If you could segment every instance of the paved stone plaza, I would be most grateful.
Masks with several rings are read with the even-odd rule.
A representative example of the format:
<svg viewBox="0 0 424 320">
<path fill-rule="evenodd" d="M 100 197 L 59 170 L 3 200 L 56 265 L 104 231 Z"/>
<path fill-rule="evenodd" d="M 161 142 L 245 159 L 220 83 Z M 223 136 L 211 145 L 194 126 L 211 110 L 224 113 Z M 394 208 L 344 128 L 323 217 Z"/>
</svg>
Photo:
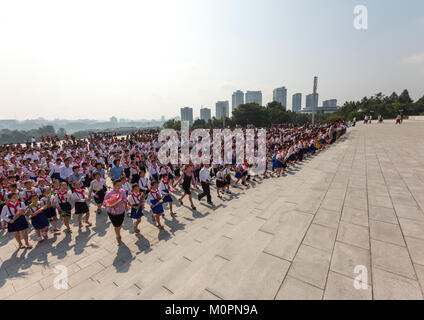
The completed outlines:
<svg viewBox="0 0 424 320">
<path fill-rule="evenodd" d="M 95 217 L 96 222 L 92 228 L 85 228 L 79 233 L 75 223 L 73 236 L 62 233 L 30 250 L 17 250 L 16 242 L 3 230 L 0 234 L 0 299 L 293 299 L 423 299 L 424 284 L 424 122 L 412 122 L 396 127 L 392 122 L 384 124 L 360 125 L 352 129 L 335 145 L 296 166 L 284 178 L 259 181 L 249 190 L 234 189 L 233 196 L 226 195 L 224 201 L 218 202 L 214 192 L 215 209 L 196 202 L 198 212 L 193 212 L 187 207 L 178 207 L 178 218 L 172 219 L 168 214 L 165 230 L 160 231 L 151 224 L 149 212 L 142 222 L 141 235 L 132 234 L 131 219 L 126 219 L 122 246 L 117 246 L 112 228 L 105 214 Z M 69 288 L 59 290 L 54 288 L 55 268 L 58 264 L 67 267 Z M 368 289 L 355 289 L 354 280 L 359 275 L 367 275 Z M 367 273 L 355 274 L 356 266 L 366 267 Z"/>
</svg>

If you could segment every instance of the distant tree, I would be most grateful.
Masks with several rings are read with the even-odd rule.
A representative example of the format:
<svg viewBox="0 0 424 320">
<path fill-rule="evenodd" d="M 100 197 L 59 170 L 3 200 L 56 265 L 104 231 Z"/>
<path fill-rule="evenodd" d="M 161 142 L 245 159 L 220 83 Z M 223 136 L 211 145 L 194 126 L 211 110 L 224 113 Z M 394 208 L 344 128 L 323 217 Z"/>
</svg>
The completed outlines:
<svg viewBox="0 0 424 320">
<path fill-rule="evenodd" d="M 405 89 L 401 94 L 399 97 L 399 102 L 402 103 L 409 104 L 413 102 L 414 101 L 410 98 L 408 90 Z"/>
<path fill-rule="evenodd" d="M 252 125 L 259 127 L 265 126 L 268 124 L 269 120 L 267 113 L 266 108 L 259 105 L 255 103 L 244 104 L 240 105 L 237 109 L 233 111 L 233 116 L 235 124 L 243 126 Z"/>
<path fill-rule="evenodd" d="M 176 121 L 174 120 L 176 119 L 169 119 L 171 120 L 167 120 L 163 125 L 163 128 L 168 129 L 173 129 Z"/>
<path fill-rule="evenodd" d="M 198 119 L 196 120 L 195 120 L 192 127 L 193 129 L 206 128 L 207 123 L 206 122 L 206 121 L 202 119 Z"/>
<path fill-rule="evenodd" d="M 57 134 L 59 137 L 59 138 L 63 139 L 66 134 L 66 130 L 64 128 L 60 128 L 57 132 Z"/>
</svg>

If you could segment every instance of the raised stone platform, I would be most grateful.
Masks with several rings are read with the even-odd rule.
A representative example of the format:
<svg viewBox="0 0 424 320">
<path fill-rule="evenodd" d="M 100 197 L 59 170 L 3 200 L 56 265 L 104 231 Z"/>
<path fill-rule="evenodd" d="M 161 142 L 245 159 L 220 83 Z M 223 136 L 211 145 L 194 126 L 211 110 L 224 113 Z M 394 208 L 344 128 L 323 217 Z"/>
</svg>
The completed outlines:
<svg viewBox="0 0 424 320">
<path fill-rule="evenodd" d="M 2 231 L 0 235 L 0 298 L 5 299 L 305 299 L 423 299 L 424 282 L 424 123 L 411 121 L 396 127 L 393 123 L 362 125 L 349 129 L 347 135 L 331 147 L 293 168 L 284 178 L 259 181 L 249 190 L 232 189 L 236 192 L 219 203 L 215 197 L 216 208 L 209 207 L 203 202 L 197 205 L 199 212 L 193 212 L 187 207 L 179 207 L 177 219 L 167 218 L 165 231 L 160 231 L 144 218 L 140 235 L 133 235 L 130 219 L 126 219 L 122 246 L 117 247 L 112 229 L 104 214 L 96 217 L 95 226 L 79 233 L 75 223 L 75 232 L 72 236 L 61 234 L 31 250 L 19 251 L 11 236 Z M 69 289 L 58 289 L 54 287 L 56 265 L 67 266 Z M 354 287 L 356 277 L 366 282 L 364 286 Z"/>
</svg>

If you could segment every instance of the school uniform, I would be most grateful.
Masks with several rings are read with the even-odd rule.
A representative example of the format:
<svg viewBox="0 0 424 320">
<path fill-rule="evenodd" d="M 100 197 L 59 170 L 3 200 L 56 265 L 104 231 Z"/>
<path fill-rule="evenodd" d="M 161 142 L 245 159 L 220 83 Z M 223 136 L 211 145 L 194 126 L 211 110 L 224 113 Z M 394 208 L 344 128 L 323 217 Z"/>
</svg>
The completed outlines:
<svg viewBox="0 0 424 320">
<path fill-rule="evenodd" d="M 128 178 L 130 177 L 130 172 L 131 164 L 130 160 L 126 160 L 124 161 L 123 162 L 123 167 L 125 176 Z"/>
<path fill-rule="evenodd" d="M 10 233 L 22 231 L 28 229 L 28 223 L 24 215 L 20 215 L 12 224 L 11 221 L 15 216 L 17 212 L 26 208 L 25 204 L 19 201 L 15 203 L 9 202 L 6 203 L 1 212 L 1 218 L 8 223 L 8 232 Z"/>
<path fill-rule="evenodd" d="M 31 222 L 35 230 L 41 230 L 46 228 L 49 226 L 49 222 L 48 219 L 43 212 L 43 210 L 36 215 L 30 217 Z M 30 213 L 33 214 L 37 211 L 42 208 L 42 203 L 39 202 L 36 206 L 30 209 Z"/>
<path fill-rule="evenodd" d="M 216 187 L 219 188 L 223 188 L 225 186 L 224 173 L 223 171 L 218 171 L 216 174 Z"/>
<path fill-rule="evenodd" d="M 30 179 L 34 181 L 35 182 L 37 182 L 38 176 L 38 174 L 39 168 L 35 167 L 37 168 L 29 168 L 28 171 L 30 175 Z"/>
<path fill-rule="evenodd" d="M 46 185 L 50 185 L 51 183 L 51 178 L 48 176 L 38 176 L 37 181 L 38 185 L 39 184 L 41 180 L 45 181 Z"/>
<path fill-rule="evenodd" d="M 160 171 L 158 166 L 157 165 L 155 166 L 149 166 L 148 169 L 150 178 L 156 180 L 158 183 L 159 181 L 159 175 Z"/>
<path fill-rule="evenodd" d="M 130 183 L 127 182 L 122 185 L 122 189 L 125 190 L 127 197 L 131 192 L 131 190 L 132 188 Z"/>
<path fill-rule="evenodd" d="M 133 219 L 139 219 L 143 216 L 144 216 L 142 209 L 142 192 L 135 193 L 133 191 L 130 196 L 129 194 L 128 201 L 131 206 L 135 206 L 139 208 L 138 209 L 134 208 L 131 208 L 131 212 L 130 217 Z"/>
<path fill-rule="evenodd" d="M 282 158 L 282 153 L 278 152 L 276 155 L 275 160 L 275 168 L 278 168 L 279 169 L 283 167 L 282 163 L 283 157 Z"/>
<path fill-rule="evenodd" d="M 83 176 L 83 188 L 88 188 L 90 186 L 91 182 L 93 179 L 91 175 L 91 172 L 89 168 L 81 168 L 81 169 Z"/>
<path fill-rule="evenodd" d="M 32 188 L 30 189 L 26 189 L 20 192 L 19 195 L 20 198 L 24 203 L 27 207 L 31 202 L 31 197 L 36 194 L 41 195 L 40 193 L 35 190 L 37 189 Z"/>
<path fill-rule="evenodd" d="M 43 206 L 48 206 L 47 208 L 43 210 L 44 215 L 49 219 L 55 218 L 57 214 L 54 201 L 54 197 L 52 197 L 49 199 L 48 197 L 44 197 L 40 200 Z"/>
<path fill-rule="evenodd" d="M 162 203 L 160 203 L 160 201 L 162 198 L 161 192 L 158 190 L 151 190 L 148 195 L 146 201 L 150 206 L 154 206 L 152 209 L 153 214 L 158 215 L 160 215 L 164 213 L 164 211 Z"/>
<path fill-rule="evenodd" d="M 71 204 L 71 197 L 68 191 L 62 193 L 61 191 L 58 191 L 55 197 L 55 200 L 56 202 L 59 206 L 61 210 L 61 216 L 63 217 L 67 217 L 71 216 L 72 205 Z"/>
<path fill-rule="evenodd" d="M 60 169 L 62 164 L 58 165 L 59 164 L 54 164 L 51 170 L 49 175 L 55 179 L 60 181 L 61 180 L 60 173 Z"/>
<path fill-rule="evenodd" d="M 166 183 L 164 180 L 162 180 L 159 185 L 159 189 L 162 195 L 164 195 L 163 200 L 164 203 L 172 203 L 173 201 L 172 197 L 170 195 L 171 189 L 169 185 L 169 179 Z"/>
<path fill-rule="evenodd" d="M 240 164 L 236 166 L 236 170 L 235 177 L 237 179 L 241 179 L 243 176 L 243 169 L 241 164 Z"/>
<path fill-rule="evenodd" d="M 139 184 L 141 191 L 147 195 L 148 192 L 150 188 L 150 180 L 144 177 L 140 177 L 139 182 Z"/>
<path fill-rule="evenodd" d="M 163 176 L 161 175 L 167 174 L 169 179 L 173 179 L 175 177 L 174 173 L 170 167 L 168 166 L 163 166 L 160 171 L 160 175 Z"/>
<path fill-rule="evenodd" d="M 4 199 L 6 198 L 6 194 L 5 190 L 1 189 L 0 190 L 0 214 L 2 210 L 6 203 Z M 1 219 L 0 222 L 1 223 Z M 1 228 L 1 224 L 0 225 Z"/>
<path fill-rule="evenodd" d="M 89 212 L 89 209 L 85 198 L 87 194 L 86 190 L 85 190 L 81 188 L 79 189 L 74 189 L 73 193 L 72 195 L 75 202 L 75 214 L 84 214 Z"/>
<path fill-rule="evenodd" d="M 93 180 L 92 181 L 89 188 L 90 192 L 94 193 L 98 196 L 97 197 L 93 197 L 96 204 L 102 204 L 104 200 L 105 195 L 107 190 L 106 185 L 104 179 L 100 178 L 100 180 L 99 181 L 95 179 Z"/>
<path fill-rule="evenodd" d="M 136 166 L 133 166 L 133 164 L 130 168 L 130 179 L 132 184 L 140 182 L 139 181 L 140 177 L 139 173 L 140 169 Z"/>
</svg>

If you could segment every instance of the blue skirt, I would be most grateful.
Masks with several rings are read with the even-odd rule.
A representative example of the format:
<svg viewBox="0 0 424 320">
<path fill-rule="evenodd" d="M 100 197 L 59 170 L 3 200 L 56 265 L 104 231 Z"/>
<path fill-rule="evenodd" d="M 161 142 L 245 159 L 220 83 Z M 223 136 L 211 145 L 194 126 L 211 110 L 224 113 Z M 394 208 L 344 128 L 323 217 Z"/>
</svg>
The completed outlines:
<svg viewBox="0 0 424 320">
<path fill-rule="evenodd" d="M 277 168 L 282 168 L 283 167 L 281 162 L 279 160 L 275 160 L 275 164 L 274 167 Z"/>
<path fill-rule="evenodd" d="M 239 172 L 236 172 L 235 177 L 237 179 L 241 179 L 243 176 L 243 174 Z"/>
<path fill-rule="evenodd" d="M 50 207 L 50 208 L 43 210 L 43 212 L 42 213 L 49 219 L 56 217 L 57 213 L 56 214 L 56 209 L 54 207 Z"/>
<path fill-rule="evenodd" d="M 130 217 L 133 219 L 140 219 L 143 215 L 144 217 L 143 211 L 142 213 L 142 208 L 141 206 L 138 210 L 134 208 L 131 208 L 131 213 Z"/>
<path fill-rule="evenodd" d="M 49 226 L 49 223 L 47 218 L 44 214 L 42 211 L 34 217 L 31 217 L 31 222 L 34 228 L 34 229 L 39 230 L 43 229 Z"/>
<path fill-rule="evenodd" d="M 164 211 L 163 206 L 162 204 L 159 204 L 157 205 L 156 206 L 152 208 L 153 214 L 163 214 Z M 153 202 L 152 200 L 152 205 L 154 205 L 159 202 L 157 201 L 159 200 L 154 200 Z"/>
<path fill-rule="evenodd" d="M 8 223 L 8 232 L 11 233 L 26 230 L 29 226 L 25 216 L 20 215 L 14 223 Z"/>
<path fill-rule="evenodd" d="M 169 195 L 168 195 L 164 197 L 163 200 L 164 203 L 172 203 L 173 201 L 172 197 Z"/>
</svg>

